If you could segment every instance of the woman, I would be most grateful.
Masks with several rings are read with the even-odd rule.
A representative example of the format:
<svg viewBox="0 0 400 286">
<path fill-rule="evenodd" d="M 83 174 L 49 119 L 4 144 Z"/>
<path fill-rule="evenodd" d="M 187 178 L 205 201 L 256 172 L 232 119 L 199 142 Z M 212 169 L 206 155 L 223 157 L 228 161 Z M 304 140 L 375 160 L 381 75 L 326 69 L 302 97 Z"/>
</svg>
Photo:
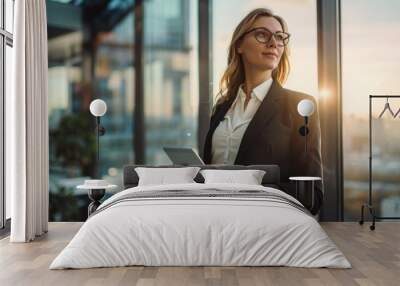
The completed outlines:
<svg viewBox="0 0 400 286">
<path fill-rule="evenodd" d="M 317 107 L 314 97 L 306 94 L 286 89 L 281 86 L 285 81 L 289 72 L 289 36 L 286 23 L 282 18 L 273 14 L 270 10 L 260 8 L 252 11 L 241 21 L 234 31 L 229 49 L 228 60 L 228 65 L 221 79 L 219 97 L 213 109 L 209 130 L 206 139 L 204 149 L 204 160 L 206 164 L 236 164 L 241 165 L 264 164 L 276 164 L 280 166 L 282 185 L 288 193 L 293 193 L 293 184 L 289 184 L 289 176 L 315 176 L 322 177 L 320 142 L 320 128 L 318 110 L 309 117 L 308 151 L 304 154 L 304 138 L 299 133 L 299 129 L 304 123 L 304 118 L 298 114 L 297 105 L 302 99 L 311 99 Z M 317 213 L 321 206 L 323 197 L 322 183 L 317 181 L 313 206 L 311 210 L 313 214 Z"/>
</svg>

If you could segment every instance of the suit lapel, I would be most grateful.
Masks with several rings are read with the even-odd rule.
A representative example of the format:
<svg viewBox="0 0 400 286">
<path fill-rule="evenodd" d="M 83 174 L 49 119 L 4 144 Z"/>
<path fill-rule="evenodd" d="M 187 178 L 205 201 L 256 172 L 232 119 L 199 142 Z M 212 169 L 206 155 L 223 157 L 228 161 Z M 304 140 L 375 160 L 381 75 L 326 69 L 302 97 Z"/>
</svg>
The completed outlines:
<svg viewBox="0 0 400 286">
<path fill-rule="evenodd" d="M 250 122 L 242 138 L 237 155 L 235 162 L 240 162 L 243 155 L 246 150 L 255 143 L 260 135 L 262 130 L 267 126 L 278 112 L 280 107 L 283 107 L 278 103 L 282 97 L 283 89 L 279 83 L 274 80 L 272 84 L 270 89 L 257 110 L 254 116 Z"/>
</svg>

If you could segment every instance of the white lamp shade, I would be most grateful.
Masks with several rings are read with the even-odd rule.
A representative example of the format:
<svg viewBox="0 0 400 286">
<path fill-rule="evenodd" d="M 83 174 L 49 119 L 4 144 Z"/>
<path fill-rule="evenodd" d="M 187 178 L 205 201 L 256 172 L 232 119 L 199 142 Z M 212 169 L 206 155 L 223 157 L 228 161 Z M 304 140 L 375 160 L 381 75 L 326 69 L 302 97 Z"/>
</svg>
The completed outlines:
<svg viewBox="0 0 400 286">
<path fill-rule="evenodd" d="M 93 100 L 90 105 L 90 111 L 94 116 L 99 117 L 103 116 L 106 112 L 107 111 L 107 107 L 106 103 L 103 100 L 99 99 L 95 99 L 97 100 Z"/>
<path fill-rule="evenodd" d="M 308 99 L 302 99 L 298 104 L 297 109 L 299 114 L 304 117 L 307 117 L 313 114 L 314 110 L 314 105 L 313 101 L 312 101 Z"/>
</svg>

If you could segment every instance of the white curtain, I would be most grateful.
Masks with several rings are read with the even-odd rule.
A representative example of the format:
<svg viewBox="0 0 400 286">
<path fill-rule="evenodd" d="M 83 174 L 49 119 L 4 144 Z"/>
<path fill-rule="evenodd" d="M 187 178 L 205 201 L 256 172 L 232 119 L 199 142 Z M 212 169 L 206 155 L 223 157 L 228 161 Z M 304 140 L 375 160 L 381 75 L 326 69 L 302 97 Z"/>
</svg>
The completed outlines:
<svg viewBox="0 0 400 286">
<path fill-rule="evenodd" d="M 13 92 L 11 97 L 6 98 L 6 173 L 6 185 L 11 191 L 11 231 L 10 242 L 26 242 L 30 241 L 46 232 L 48 228 L 48 139 L 47 78 L 48 64 L 46 6 L 45 0 L 19 0 L 15 2 L 14 35 L 14 49 Z"/>
</svg>

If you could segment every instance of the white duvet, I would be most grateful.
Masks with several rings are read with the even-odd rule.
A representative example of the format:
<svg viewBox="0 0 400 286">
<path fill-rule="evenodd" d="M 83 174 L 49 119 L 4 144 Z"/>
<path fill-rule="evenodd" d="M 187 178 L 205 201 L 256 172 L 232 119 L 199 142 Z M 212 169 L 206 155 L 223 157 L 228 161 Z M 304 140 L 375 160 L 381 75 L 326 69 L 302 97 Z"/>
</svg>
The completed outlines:
<svg viewBox="0 0 400 286">
<path fill-rule="evenodd" d="M 125 190 L 108 199 L 98 209 L 105 208 L 87 220 L 72 240 L 50 265 L 50 269 L 103 267 L 135 265 L 156 266 L 205 266 L 209 265 L 220 266 L 280 266 L 350 268 L 350 263 L 327 235 L 316 220 L 310 215 L 290 205 L 260 199 L 232 198 L 157 198 L 134 201 L 126 201 L 110 204 L 119 198 L 132 192 L 141 192 L 159 190 L 203 190 L 207 188 L 215 188 L 227 191 L 249 189 L 263 191 L 284 196 L 297 203 L 295 199 L 279 190 L 262 186 L 229 184 L 200 184 L 195 183 L 158 186 L 142 186 Z"/>
</svg>

